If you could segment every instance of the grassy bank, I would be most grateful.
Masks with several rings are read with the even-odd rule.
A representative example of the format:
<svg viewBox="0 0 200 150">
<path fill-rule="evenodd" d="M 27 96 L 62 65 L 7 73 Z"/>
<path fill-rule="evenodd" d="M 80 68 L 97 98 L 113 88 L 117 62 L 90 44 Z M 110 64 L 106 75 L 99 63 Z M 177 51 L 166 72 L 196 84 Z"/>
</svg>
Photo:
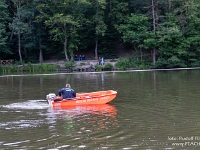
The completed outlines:
<svg viewBox="0 0 200 150">
<path fill-rule="evenodd" d="M 141 60 L 134 60 L 136 59 L 129 57 L 131 58 L 129 58 L 109 59 L 105 61 L 104 65 L 100 65 L 98 61 L 97 60 L 93 60 L 73 61 L 68 61 L 70 62 L 62 61 L 50 61 L 40 64 L 30 64 L 32 63 L 23 64 L 17 65 L 19 64 L 14 64 L 10 66 L 0 66 L 0 72 L 5 74 L 9 73 L 22 72 L 22 73 L 26 72 L 30 73 L 49 72 L 64 72 L 83 71 L 102 71 L 121 70 L 140 69 L 149 69 L 153 67 L 149 61 Z"/>
</svg>

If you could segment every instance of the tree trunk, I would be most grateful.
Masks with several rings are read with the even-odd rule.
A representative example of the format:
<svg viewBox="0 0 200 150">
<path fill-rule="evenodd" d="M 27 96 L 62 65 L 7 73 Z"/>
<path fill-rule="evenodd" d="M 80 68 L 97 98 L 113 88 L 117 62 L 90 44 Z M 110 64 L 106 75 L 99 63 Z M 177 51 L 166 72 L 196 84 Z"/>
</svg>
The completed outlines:
<svg viewBox="0 0 200 150">
<path fill-rule="evenodd" d="M 143 58 L 143 53 L 141 47 L 140 49 L 140 58 L 141 62 Z"/>
<path fill-rule="evenodd" d="M 155 17 L 155 13 L 154 0 L 152 0 L 152 10 L 153 24 L 153 30 L 155 34 L 156 24 L 154 23 L 156 23 L 155 19 L 156 21 Z"/>
<path fill-rule="evenodd" d="M 21 49 L 21 40 L 20 33 L 18 33 L 18 49 L 20 60 L 20 62 L 24 61 L 22 60 Z"/>
<path fill-rule="evenodd" d="M 110 0 L 110 13 L 112 10 L 112 0 Z"/>
<path fill-rule="evenodd" d="M 155 65 L 156 59 L 156 48 L 154 46 L 153 51 L 153 65 Z"/>
<path fill-rule="evenodd" d="M 42 63 L 43 63 L 43 53 L 41 44 L 41 40 L 39 40 L 39 50 L 40 48 L 39 57 L 39 62 Z"/>
<path fill-rule="evenodd" d="M 96 32 L 96 36 L 95 47 L 95 58 L 97 61 L 98 57 L 98 36 Z M 96 28 L 98 25 L 98 0 L 96 0 Z"/>
<path fill-rule="evenodd" d="M 98 39 L 97 37 L 95 44 L 96 42 L 95 47 L 95 58 L 97 61 L 98 57 Z"/>
<path fill-rule="evenodd" d="M 156 28 L 156 23 L 155 10 L 155 4 L 154 0 L 152 0 L 152 10 L 153 24 L 153 30 L 155 36 Z M 154 46 L 152 55 L 153 61 L 153 65 L 155 65 L 156 59 L 156 49 Z"/>
<path fill-rule="evenodd" d="M 69 61 L 68 55 L 67 52 L 67 38 L 65 36 L 64 46 L 64 50 L 65 56 L 67 61 Z"/>
<path fill-rule="evenodd" d="M 65 35 L 64 39 L 65 37 L 64 42 L 64 51 L 66 60 L 69 61 L 69 60 L 67 52 L 67 44 L 68 40 L 67 42 L 66 29 L 66 25 L 64 28 L 64 33 Z"/>
<path fill-rule="evenodd" d="M 168 5 L 169 7 L 168 8 L 170 13 L 171 7 L 171 0 L 168 0 Z"/>
<path fill-rule="evenodd" d="M 19 28 L 17 32 L 19 33 L 17 33 L 18 39 L 18 49 L 20 60 L 20 62 L 24 61 L 22 60 L 21 49 L 21 31 Z M 19 0 L 17 6 L 17 16 L 20 23 L 21 18 L 19 13 L 18 12 L 21 7 L 21 1 Z"/>
<path fill-rule="evenodd" d="M 10 42 L 12 40 L 14 32 L 14 29 L 12 29 L 12 32 L 10 36 Z"/>
</svg>

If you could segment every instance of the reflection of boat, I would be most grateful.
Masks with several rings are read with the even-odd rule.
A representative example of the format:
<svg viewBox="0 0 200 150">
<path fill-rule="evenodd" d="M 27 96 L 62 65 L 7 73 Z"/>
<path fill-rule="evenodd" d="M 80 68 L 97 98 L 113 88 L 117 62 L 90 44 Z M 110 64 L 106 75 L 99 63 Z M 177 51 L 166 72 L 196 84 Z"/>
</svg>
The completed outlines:
<svg viewBox="0 0 200 150">
<path fill-rule="evenodd" d="M 80 115 L 88 113 L 89 114 L 96 114 L 100 115 L 99 114 L 107 116 L 112 116 L 116 115 L 116 108 L 114 106 L 107 104 L 102 104 L 98 105 L 73 105 L 65 107 L 61 106 L 55 107 L 50 107 L 51 111 L 56 112 L 56 111 L 59 112 L 63 112 L 73 116 Z"/>
<path fill-rule="evenodd" d="M 89 132 L 93 130 L 99 130 L 111 128 L 113 126 L 117 126 L 118 122 L 116 118 L 117 113 L 117 109 L 113 105 L 107 104 L 102 104 L 98 105 L 82 105 L 63 107 L 49 107 L 48 112 L 48 120 L 52 122 L 54 122 L 57 118 L 61 118 L 65 120 L 63 125 L 64 125 L 66 130 L 65 131 L 67 135 L 68 135 L 80 129 L 80 133 L 84 131 Z"/>
<path fill-rule="evenodd" d="M 106 91 L 101 91 L 86 93 L 78 93 L 76 94 L 76 98 L 72 99 L 66 99 L 62 100 L 62 98 L 57 96 L 53 93 L 48 94 L 46 97 L 50 106 L 57 107 L 57 106 L 64 107 L 74 105 L 81 105 L 98 104 L 104 104 L 109 102 L 113 100 L 116 96 L 117 92 L 112 90 L 108 90 Z"/>
</svg>

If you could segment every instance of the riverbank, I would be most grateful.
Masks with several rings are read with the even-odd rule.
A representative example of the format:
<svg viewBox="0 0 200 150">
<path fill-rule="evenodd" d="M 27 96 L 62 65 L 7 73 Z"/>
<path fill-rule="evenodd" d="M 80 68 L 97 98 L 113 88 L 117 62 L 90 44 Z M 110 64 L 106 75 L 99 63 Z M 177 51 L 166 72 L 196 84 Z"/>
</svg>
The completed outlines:
<svg viewBox="0 0 200 150">
<path fill-rule="evenodd" d="M 99 71 L 95 69 L 94 70 L 90 70 L 86 69 L 87 70 L 81 69 L 83 70 L 70 69 L 54 70 L 48 71 L 50 70 L 44 71 L 21 71 L 9 72 L 11 71 L 0 72 L 0 77 L 15 76 L 28 75 L 32 75 L 32 74 L 36 75 L 47 74 L 72 74 L 89 73 L 97 73 L 114 72 L 112 73 L 121 72 L 144 72 L 161 71 L 174 71 L 191 70 L 200 70 L 200 67 L 194 67 L 190 68 L 179 68 L 163 69 L 136 69 L 132 68 L 126 69 L 121 69 L 119 68 L 111 70 L 103 70 Z"/>
<path fill-rule="evenodd" d="M 17 64 L 1 65 L 0 68 L 0 73 L 4 74 L 19 73 L 33 73 L 56 72 L 60 72 L 58 73 L 65 72 L 86 72 L 105 71 L 111 71 L 116 69 L 115 65 L 117 62 L 117 60 L 114 60 L 106 59 L 104 64 L 103 65 L 99 65 L 99 62 L 96 60 L 92 60 L 72 61 L 67 62 L 66 60 L 58 60 L 60 61 L 54 60 L 45 61 L 42 63 L 28 63 L 19 65 Z"/>
<path fill-rule="evenodd" d="M 27 73 L 51 73 L 55 72 L 60 73 L 65 73 L 86 72 L 93 72 L 114 71 L 156 71 L 179 70 L 185 70 L 196 69 L 200 69 L 200 67 L 176 68 L 162 68 L 156 69 L 154 68 L 150 65 L 140 64 L 127 61 L 129 59 L 123 58 L 125 59 L 106 59 L 104 65 L 99 65 L 99 64 L 98 60 L 84 60 L 80 61 L 68 62 L 65 60 L 51 60 L 40 63 L 31 64 L 31 63 L 20 65 L 12 64 L 14 65 L 5 65 L 2 67 L 0 67 L 0 73 L 5 74 Z"/>
<path fill-rule="evenodd" d="M 115 66 L 116 62 L 117 64 L 118 59 L 106 59 L 104 65 L 99 65 L 99 64 L 98 60 L 86 60 L 78 61 L 74 61 L 74 66 L 71 68 L 70 69 L 74 70 L 75 71 L 96 71 L 97 67 L 96 69 L 96 66 L 102 67 L 102 68 L 109 64 L 112 68 L 110 69 L 116 69 Z M 43 63 L 46 64 L 51 64 L 60 66 L 61 70 L 69 70 L 69 68 L 67 68 L 66 67 L 66 61 L 62 60 L 58 61 L 52 60 L 51 61 L 47 61 Z"/>
<path fill-rule="evenodd" d="M 75 65 L 75 68 L 80 67 L 87 67 L 94 66 L 98 64 L 98 60 L 83 60 L 81 61 L 74 61 Z M 58 65 L 63 68 L 65 67 L 65 65 L 66 61 L 64 60 L 56 61 L 58 60 L 49 60 L 51 61 L 46 61 L 43 63 L 48 64 L 53 64 Z M 105 59 L 105 63 L 104 65 L 108 64 L 109 63 L 113 65 L 114 67 L 115 65 L 118 60 L 119 59 Z"/>
</svg>

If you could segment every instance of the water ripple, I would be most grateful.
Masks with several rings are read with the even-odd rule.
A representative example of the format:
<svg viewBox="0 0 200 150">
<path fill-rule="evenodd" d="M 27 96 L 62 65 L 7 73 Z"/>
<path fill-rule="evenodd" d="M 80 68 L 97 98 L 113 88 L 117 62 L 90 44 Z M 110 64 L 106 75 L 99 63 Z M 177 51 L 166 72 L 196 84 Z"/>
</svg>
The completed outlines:
<svg viewBox="0 0 200 150">
<path fill-rule="evenodd" d="M 1 107 L 7 108 L 10 109 L 45 109 L 49 107 L 49 106 L 46 101 L 47 100 L 28 100 L 30 101 L 22 102 L 14 103 L 7 105 L 2 105 Z"/>
</svg>

